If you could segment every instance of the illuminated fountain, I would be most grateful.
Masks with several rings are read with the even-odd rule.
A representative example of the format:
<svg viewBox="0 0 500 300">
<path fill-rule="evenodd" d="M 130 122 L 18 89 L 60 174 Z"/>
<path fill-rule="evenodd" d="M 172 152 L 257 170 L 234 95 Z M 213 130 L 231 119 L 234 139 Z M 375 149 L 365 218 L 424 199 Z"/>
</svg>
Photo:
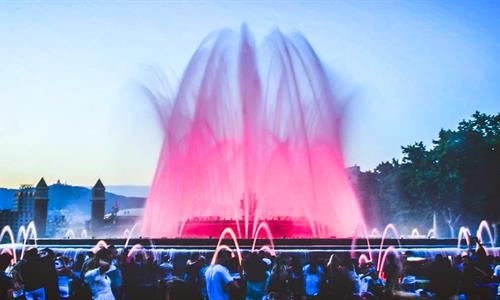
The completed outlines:
<svg viewBox="0 0 500 300">
<path fill-rule="evenodd" d="M 174 96 L 170 97 L 157 88 L 146 88 L 145 92 L 157 109 L 164 129 L 164 139 L 153 183 L 146 205 L 142 226 L 143 234 L 150 237 L 217 237 L 226 228 L 231 228 L 239 238 L 253 238 L 261 223 L 265 222 L 275 237 L 349 237 L 358 224 L 364 222 L 360 207 L 346 175 L 343 158 L 341 132 L 342 127 L 341 102 L 333 89 L 325 69 L 307 41 L 300 35 L 288 37 L 276 31 L 267 38 L 261 52 L 257 52 L 250 33 L 243 27 L 240 35 L 227 30 L 206 39 L 192 57 Z"/>
</svg>

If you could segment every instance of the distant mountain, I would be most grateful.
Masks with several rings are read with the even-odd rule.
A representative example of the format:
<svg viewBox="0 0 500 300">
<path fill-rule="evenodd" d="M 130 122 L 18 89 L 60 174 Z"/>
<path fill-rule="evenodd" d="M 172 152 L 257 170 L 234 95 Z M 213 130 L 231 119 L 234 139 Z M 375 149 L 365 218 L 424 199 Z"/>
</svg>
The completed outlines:
<svg viewBox="0 0 500 300">
<path fill-rule="evenodd" d="M 54 184 L 49 186 L 49 210 L 56 209 L 66 209 L 72 211 L 77 210 L 86 215 L 90 215 L 90 208 L 91 190 L 85 187 L 60 184 Z M 106 212 L 109 212 L 114 204 L 117 203 L 120 209 L 129 208 L 136 208 L 143 207 L 145 203 L 145 197 L 129 197 L 113 193 L 106 192 Z M 0 209 L 11 209 L 13 205 L 14 195 L 17 190 L 15 189 L 0 188 Z"/>
<path fill-rule="evenodd" d="M 144 185 L 107 185 L 105 189 L 111 193 L 112 193 L 129 197 L 141 197 L 145 198 L 149 195 L 150 186 Z"/>
</svg>

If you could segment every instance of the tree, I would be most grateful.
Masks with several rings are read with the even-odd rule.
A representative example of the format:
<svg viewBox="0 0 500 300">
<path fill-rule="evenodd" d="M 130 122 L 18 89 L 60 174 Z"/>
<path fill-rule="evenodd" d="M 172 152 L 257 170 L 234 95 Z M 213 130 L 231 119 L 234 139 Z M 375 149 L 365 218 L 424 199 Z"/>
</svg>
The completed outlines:
<svg viewBox="0 0 500 300">
<path fill-rule="evenodd" d="M 377 218 L 378 223 L 394 222 L 403 224 L 429 216 L 437 211 L 441 211 L 452 236 L 459 219 L 469 226 L 476 226 L 483 218 L 492 222 L 500 222 L 500 155 L 498 155 L 500 126 L 500 114 L 492 115 L 475 112 L 471 119 L 461 121 L 456 130 L 441 130 L 429 149 L 421 142 L 402 147 L 403 159 L 380 163 L 373 171 L 365 172 L 359 183 L 360 196 L 364 202 L 364 197 L 371 197 L 369 201 L 378 203 Z M 368 214 L 369 221 L 375 221 L 373 214 Z M 453 218 L 451 211 L 462 212 Z"/>
</svg>

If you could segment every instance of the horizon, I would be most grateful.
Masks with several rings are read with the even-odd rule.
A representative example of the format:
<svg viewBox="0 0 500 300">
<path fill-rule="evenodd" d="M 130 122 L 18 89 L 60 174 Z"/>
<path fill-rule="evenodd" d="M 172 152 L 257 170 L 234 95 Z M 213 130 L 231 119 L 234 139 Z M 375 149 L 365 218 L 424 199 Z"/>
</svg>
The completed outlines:
<svg viewBox="0 0 500 300">
<path fill-rule="evenodd" d="M 34 184 L 43 176 L 49 182 L 63 181 L 80 186 L 92 186 L 99 177 L 110 186 L 150 186 L 155 170 L 162 138 L 153 110 L 134 87 L 146 79 L 146 66 L 155 66 L 179 79 L 191 56 L 207 35 L 223 28 L 237 29 L 245 21 L 260 45 L 264 37 L 276 27 L 286 33 L 301 32 L 309 41 L 326 67 L 334 75 L 341 92 L 354 95 L 354 100 L 348 105 L 344 149 L 346 166 L 358 165 L 363 170 L 373 169 L 378 163 L 401 157 L 401 147 L 421 140 L 429 146 L 441 128 L 455 129 L 459 121 L 469 118 L 476 110 L 489 114 L 500 112 L 500 88 L 494 80 L 500 76 L 500 27 L 500 3 L 481 2 L 473 4 L 464 2 L 460 6 L 450 1 L 437 4 L 397 2 L 391 4 L 379 2 L 359 4 L 351 3 L 298 2 L 282 4 L 260 3 L 198 3 L 198 10 L 181 3 L 152 3 L 142 6 L 131 3 L 92 3 L 63 5 L 3 3 L 0 18 L 0 51 L 0 141 L 3 146 L 0 158 L 0 186 L 16 188 L 21 184 L 29 182 Z"/>
</svg>

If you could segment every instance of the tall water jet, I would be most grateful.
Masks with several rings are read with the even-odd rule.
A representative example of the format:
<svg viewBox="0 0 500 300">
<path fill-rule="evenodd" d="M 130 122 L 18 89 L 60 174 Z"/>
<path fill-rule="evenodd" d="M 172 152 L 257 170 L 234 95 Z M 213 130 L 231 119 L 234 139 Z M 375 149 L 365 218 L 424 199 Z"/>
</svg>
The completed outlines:
<svg viewBox="0 0 500 300">
<path fill-rule="evenodd" d="M 146 94 L 154 103 L 162 120 L 164 138 L 155 175 L 146 205 L 142 232 L 149 237 L 199 237 L 218 236 L 224 228 L 229 227 L 241 238 L 252 238 L 260 222 L 266 222 L 275 237 L 314 237 L 349 236 L 359 223 L 364 222 L 360 207 L 345 172 L 341 140 L 342 124 L 341 104 L 319 59 L 305 38 L 299 35 L 288 37 L 277 31 L 267 38 L 261 52 L 257 52 L 252 37 L 243 25 L 240 36 L 230 31 L 223 31 L 206 39 L 197 50 L 189 63 L 174 97 L 169 97 L 154 89 L 145 89 Z"/>
</svg>

